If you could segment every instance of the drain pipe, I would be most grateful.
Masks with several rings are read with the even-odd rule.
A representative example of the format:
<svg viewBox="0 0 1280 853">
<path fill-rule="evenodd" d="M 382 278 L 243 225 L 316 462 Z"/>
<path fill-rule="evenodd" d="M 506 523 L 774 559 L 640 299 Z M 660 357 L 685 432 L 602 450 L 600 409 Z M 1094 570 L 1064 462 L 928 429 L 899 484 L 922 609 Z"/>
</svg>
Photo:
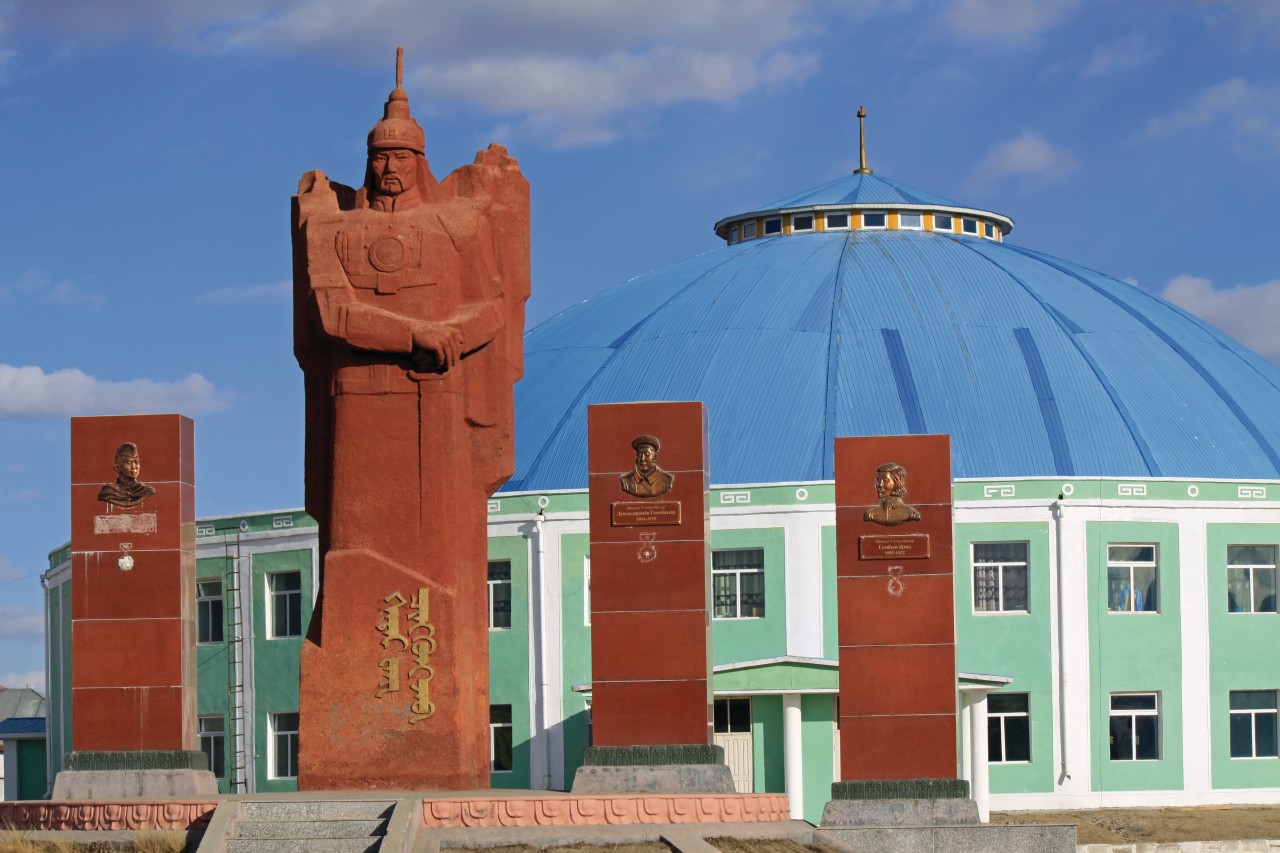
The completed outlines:
<svg viewBox="0 0 1280 853">
<path fill-rule="evenodd" d="M 535 706 L 537 714 L 535 723 L 542 744 L 543 758 L 543 769 L 540 787 L 545 791 L 551 788 L 552 749 L 551 738 L 547 718 L 547 692 L 549 688 L 547 677 L 546 605 L 547 599 L 545 568 L 545 535 L 543 527 L 545 514 L 544 509 L 539 508 L 533 526 L 531 547 L 537 580 L 537 599 L 533 606 L 537 628 L 535 636 L 536 640 L 535 658 L 537 691 Z"/>
<path fill-rule="evenodd" d="M 1066 649 L 1065 588 L 1065 579 L 1063 521 L 1064 508 L 1060 499 L 1052 502 L 1050 508 L 1054 521 L 1055 547 L 1055 576 L 1057 600 L 1058 687 L 1060 774 L 1058 781 L 1060 786 L 1071 779 L 1068 756 L 1069 743 L 1067 721 L 1067 708 L 1070 680 L 1065 662 Z"/>
</svg>

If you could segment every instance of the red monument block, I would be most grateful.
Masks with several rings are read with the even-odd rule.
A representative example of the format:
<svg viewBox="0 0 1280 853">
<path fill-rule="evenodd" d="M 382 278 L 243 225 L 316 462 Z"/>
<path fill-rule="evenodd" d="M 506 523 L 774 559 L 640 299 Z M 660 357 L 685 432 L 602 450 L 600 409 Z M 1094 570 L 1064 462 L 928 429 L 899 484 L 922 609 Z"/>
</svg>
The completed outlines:
<svg viewBox="0 0 1280 853">
<path fill-rule="evenodd" d="M 949 437 L 944 435 L 838 438 L 835 443 L 837 545 L 837 577 L 842 779 L 849 780 L 954 779 L 956 774 L 956 684 L 953 594 L 951 476 Z"/>
<path fill-rule="evenodd" d="M 523 308 L 529 292 L 529 188 L 514 159 L 495 144 L 439 182 L 427 166 L 424 131 L 411 116 L 398 52 L 396 82 L 383 114 L 369 134 L 365 184 L 357 190 L 328 180 L 319 170 L 304 174 L 293 207 L 295 351 L 306 386 L 306 509 L 320 524 L 321 574 L 319 598 L 301 656 L 299 784 L 300 789 L 487 789 L 489 750 L 486 500 L 514 471 L 512 386 L 522 373 Z"/>
<path fill-rule="evenodd" d="M 73 747 L 76 752 L 136 751 L 192 751 L 197 749 L 195 673 L 195 594 L 194 424 L 180 415 L 141 415 L 71 419 L 72 601 L 72 707 Z"/>
<path fill-rule="evenodd" d="M 589 440 L 592 639 L 593 739 L 597 747 L 711 744 L 711 639 L 709 615 L 708 487 L 705 410 L 699 402 L 648 402 L 589 406 L 588 415 Z"/>
</svg>

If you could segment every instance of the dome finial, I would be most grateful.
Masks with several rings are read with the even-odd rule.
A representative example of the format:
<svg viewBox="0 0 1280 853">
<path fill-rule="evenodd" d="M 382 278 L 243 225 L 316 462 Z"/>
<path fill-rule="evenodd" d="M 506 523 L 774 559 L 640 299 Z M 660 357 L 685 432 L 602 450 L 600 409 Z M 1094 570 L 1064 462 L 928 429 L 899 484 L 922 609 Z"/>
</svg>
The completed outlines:
<svg viewBox="0 0 1280 853">
<path fill-rule="evenodd" d="M 860 105 L 857 111 L 857 115 L 859 119 L 860 151 L 860 167 L 854 170 L 854 174 L 872 174 L 872 170 L 867 167 L 865 136 L 865 120 L 867 113 L 865 107 Z"/>
</svg>

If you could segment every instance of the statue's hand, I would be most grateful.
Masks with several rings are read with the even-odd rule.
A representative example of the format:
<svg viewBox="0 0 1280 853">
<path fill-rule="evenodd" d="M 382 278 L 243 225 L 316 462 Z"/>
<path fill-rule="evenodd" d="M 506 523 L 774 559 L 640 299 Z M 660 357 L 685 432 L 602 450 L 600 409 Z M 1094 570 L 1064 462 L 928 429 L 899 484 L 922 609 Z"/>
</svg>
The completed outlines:
<svg viewBox="0 0 1280 853">
<path fill-rule="evenodd" d="M 439 369 L 446 370 L 452 368 L 461 356 L 462 348 L 462 336 L 458 330 L 448 325 L 431 321 L 423 321 L 415 326 L 413 333 L 413 341 L 416 357 L 424 353 L 433 356 Z"/>
</svg>

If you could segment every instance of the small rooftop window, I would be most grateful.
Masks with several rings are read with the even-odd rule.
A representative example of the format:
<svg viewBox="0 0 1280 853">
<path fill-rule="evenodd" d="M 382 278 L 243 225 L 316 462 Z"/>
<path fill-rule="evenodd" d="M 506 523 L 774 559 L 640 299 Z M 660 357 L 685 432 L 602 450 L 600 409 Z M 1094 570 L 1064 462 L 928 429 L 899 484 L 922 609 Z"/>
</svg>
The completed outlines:
<svg viewBox="0 0 1280 853">
<path fill-rule="evenodd" d="M 954 220 L 951 215 L 934 213 L 933 216 L 933 226 L 934 230 L 950 232 L 954 232 Z"/>
<path fill-rule="evenodd" d="M 764 236 L 782 234 L 782 217 L 773 217 L 764 220 Z"/>
<path fill-rule="evenodd" d="M 811 214 L 797 214 L 792 216 L 792 232 L 803 232 L 812 231 L 814 227 L 814 216 Z"/>
<path fill-rule="evenodd" d="M 962 229 L 963 233 L 977 235 L 979 232 L 977 219 L 965 218 L 962 221 Z"/>
<path fill-rule="evenodd" d="M 742 229 L 743 238 L 744 240 L 753 239 L 756 237 L 756 221 L 748 221 L 743 223 Z"/>
<path fill-rule="evenodd" d="M 825 226 L 827 230 L 844 229 L 849 229 L 849 212 L 827 212 L 825 216 Z"/>
<path fill-rule="evenodd" d="M 738 242 L 738 230 L 737 226 L 730 227 L 729 236 L 729 243 L 734 243 Z"/>
<path fill-rule="evenodd" d="M 862 213 L 862 224 L 864 228 L 875 229 L 882 229 L 887 227 L 887 213 L 879 211 L 870 211 Z"/>
<path fill-rule="evenodd" d="M 922 221 L 923 217 L 920 213 L 900 212 L 898 216 L 899 228 L 913 230 L 919 230 L 923 228 Z"/>
</svg>

